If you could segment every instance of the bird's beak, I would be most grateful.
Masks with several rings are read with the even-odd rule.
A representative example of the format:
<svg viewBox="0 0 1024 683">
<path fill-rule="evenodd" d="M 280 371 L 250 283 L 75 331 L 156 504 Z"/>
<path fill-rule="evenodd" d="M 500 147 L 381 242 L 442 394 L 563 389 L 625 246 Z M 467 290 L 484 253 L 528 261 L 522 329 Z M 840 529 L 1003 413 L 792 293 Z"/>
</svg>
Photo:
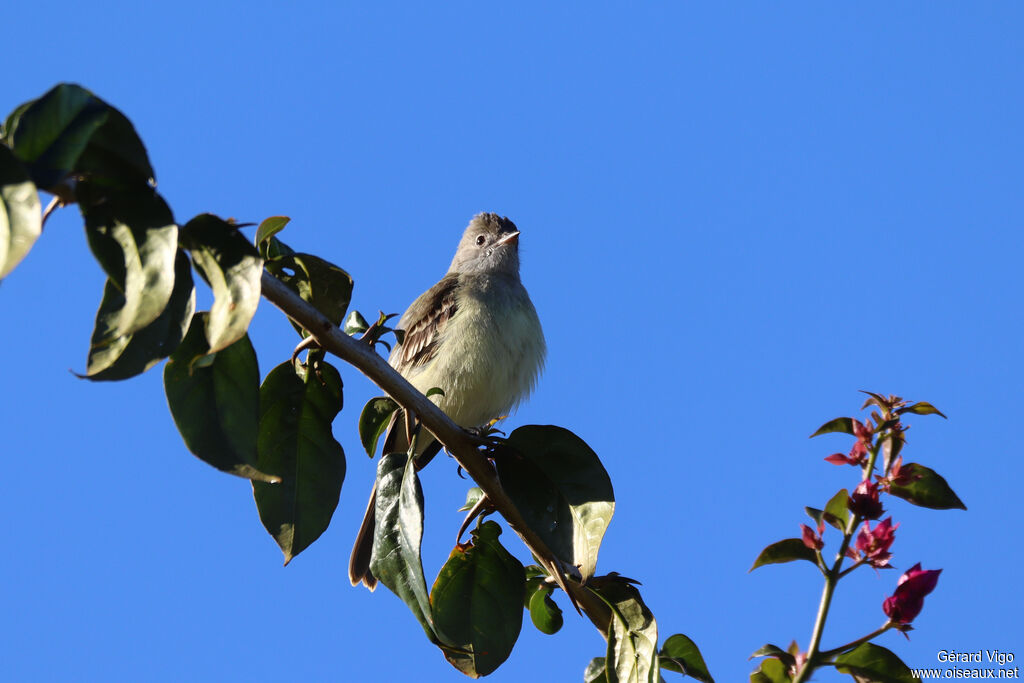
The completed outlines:
<svg viewBox="0 0 1024 683">
<path fill-rule="evenodd" d="M 517 230 L 505 236 L 498 240 L 496 244 L 500 246 L 511 242 L 516 242 L 520 233 L 521 232 Z"/>
</svg>

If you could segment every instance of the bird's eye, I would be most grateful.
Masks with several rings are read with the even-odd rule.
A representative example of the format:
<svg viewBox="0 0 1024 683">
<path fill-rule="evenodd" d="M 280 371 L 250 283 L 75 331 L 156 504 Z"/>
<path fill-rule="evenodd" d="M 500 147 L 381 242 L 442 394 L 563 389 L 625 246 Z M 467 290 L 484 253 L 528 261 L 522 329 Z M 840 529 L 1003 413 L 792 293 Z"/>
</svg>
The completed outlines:
<svg viewBox="0 0 1024 683">
<path fill-rule="evenodd" d="M 477 236 L 476 240 L 476 244 L 480 246 L 482 246 L 486 241 L 486 237 L 482 234 Z"/>
</svg>

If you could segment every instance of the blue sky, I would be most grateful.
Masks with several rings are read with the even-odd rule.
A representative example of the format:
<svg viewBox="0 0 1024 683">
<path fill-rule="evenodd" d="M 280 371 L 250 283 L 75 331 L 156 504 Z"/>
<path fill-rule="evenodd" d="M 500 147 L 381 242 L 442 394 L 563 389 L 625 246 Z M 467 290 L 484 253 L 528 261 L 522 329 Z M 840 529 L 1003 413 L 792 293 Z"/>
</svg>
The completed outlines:
<svg viewBox="0 0 1024 683">
<path fill-rule="evenodd" d="M 44 13 L 24 2 L 8 8 L 1 113 L 63 81 L 79 82 L 125 112 L 146 142 L 162 193 L 181 222 L 204 210 L 250 222 L 281 213 L 294 218 L 283 239 L 345 267 L 355 279 L 354 308 L 398 312 L 442 275 L 468 218 L 483 209 L 509 215 L 522 230 L 523 276 L 545 328 L 550 355 L 537 392 L 508 424 L 561 424 L 583 437 L 600 455 L 616 488 L 617 508 L 597 568 L 637 578 L 664 636 L 681 631 L 695 639 L 719 682 L 746 680 L 749 653 L 766 642 L 807 644 L 821 587 L 808 563 L 746 571 L 763 545 L 799 533 L 803 505 L 819 506 L 855 476 L 821 459 L 850 445 L 845 437 L 806 438 L 823 421 L 858 409 L 863 388 L 932 402 L 950 416 L 914 418 L 905 455 L 944 474 L 970 511 L 928 511 L 893 500 L 895 565 L 944 569 L 908 642 L 893 632 L 878 640 L 913 666 L 934 666 L 939 649 L 1023 651 L 1020 532 L 1013 526 L 1022 475 L 1016 424 L 1024 393 L 1022 289 L 1022 9 L 1014 3 L 707 4 L 444 6 L 180 3 L 173 7 L 56 1 Z M 350 588 L 344 570 L 375 468 L 359 448 L 354 419 L 375 388 L 357 372 L 343 368 L 347 405 L 333 427 L 348 456 L 348 475 L 331 529 L 287 568 L 259 522 L 247 482 L 217 472 L 187 454 L 165 406 L 159 370 L 126 383 L 90 385 L 68 372 L 82 369 L 104 277 L 88 252 L 74 208 L 56 214 L 30 256 L 0 287 L 0 384 L 7 558 L 0 566 L 0 661 L 8 680 L 458 680 L 397 597 Z M 491 681 L 575 681 L 604 644 L 590 624 L 567 611 L 565 629 L 552 638 L 525 624 L 517 649 Z M 833 647 L 877 628 L 899 573 L 863 570 L 840 584 L 824 646 Z M 451 547 L 466 483 L 440 458 L 426 472 L 426 574 L 431 581 Z M 251 330 L 264 373 L 288 356 L 296 336 L 277 311 L 264 304 Z M 508 533 L 506 546 L 526 558 Z"/>
</svg>

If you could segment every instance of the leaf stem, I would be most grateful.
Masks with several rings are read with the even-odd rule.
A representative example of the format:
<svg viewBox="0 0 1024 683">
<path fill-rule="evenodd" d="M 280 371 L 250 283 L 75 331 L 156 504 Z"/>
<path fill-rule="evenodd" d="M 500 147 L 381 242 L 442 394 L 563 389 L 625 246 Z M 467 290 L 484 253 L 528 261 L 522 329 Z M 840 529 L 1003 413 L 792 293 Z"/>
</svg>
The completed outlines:
<svg viewBox="0 0 1024 683">
<path fill-rule="evenodd" d="M 883 626 L 868 634 L 847 644 L 825 651 L 819 653 L 819 658 L 825 660 L 852 649 L 880 635 L 894 627 L 894 622 L 888 621 Z"/>
</svg>

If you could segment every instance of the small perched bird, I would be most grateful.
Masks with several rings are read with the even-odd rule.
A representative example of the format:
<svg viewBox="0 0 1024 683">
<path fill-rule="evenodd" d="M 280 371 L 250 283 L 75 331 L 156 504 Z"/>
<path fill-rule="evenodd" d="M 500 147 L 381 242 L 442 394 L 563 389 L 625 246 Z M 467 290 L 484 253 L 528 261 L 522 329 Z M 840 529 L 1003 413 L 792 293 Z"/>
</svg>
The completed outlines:
<svg viewBox="0 0 1024 683">
<path fill-rule="evenodd" d="M 492 213 L 480 213 L 472 219 L 464 233 L 446 275 L 411 304 L 396 326 L 405 332 L 404 342 L 393 349 L 388 362 L 421 393 L 437 387 L 444 392 L 430 397 L 455 423 L 467 428 L 479 427 L 510 412 L 532 391 L 544 362 L 546 346 L 538 315 L 520 279 L 518 243 L 520 232 L 512 221 Z M 375 485 L 350 559 L 349 578 L 354 586 L 362 582 L 373 591 L 377 581 L 369 569 L 374 534 L 376 489 Z M 384 443 L 384 453 L 404 452 L 409 448 L 402 414 L 393 419 Z M 416 456 L 438 446 L 432 436 L 424 430 L 416 443 Z"/>
</svg>

